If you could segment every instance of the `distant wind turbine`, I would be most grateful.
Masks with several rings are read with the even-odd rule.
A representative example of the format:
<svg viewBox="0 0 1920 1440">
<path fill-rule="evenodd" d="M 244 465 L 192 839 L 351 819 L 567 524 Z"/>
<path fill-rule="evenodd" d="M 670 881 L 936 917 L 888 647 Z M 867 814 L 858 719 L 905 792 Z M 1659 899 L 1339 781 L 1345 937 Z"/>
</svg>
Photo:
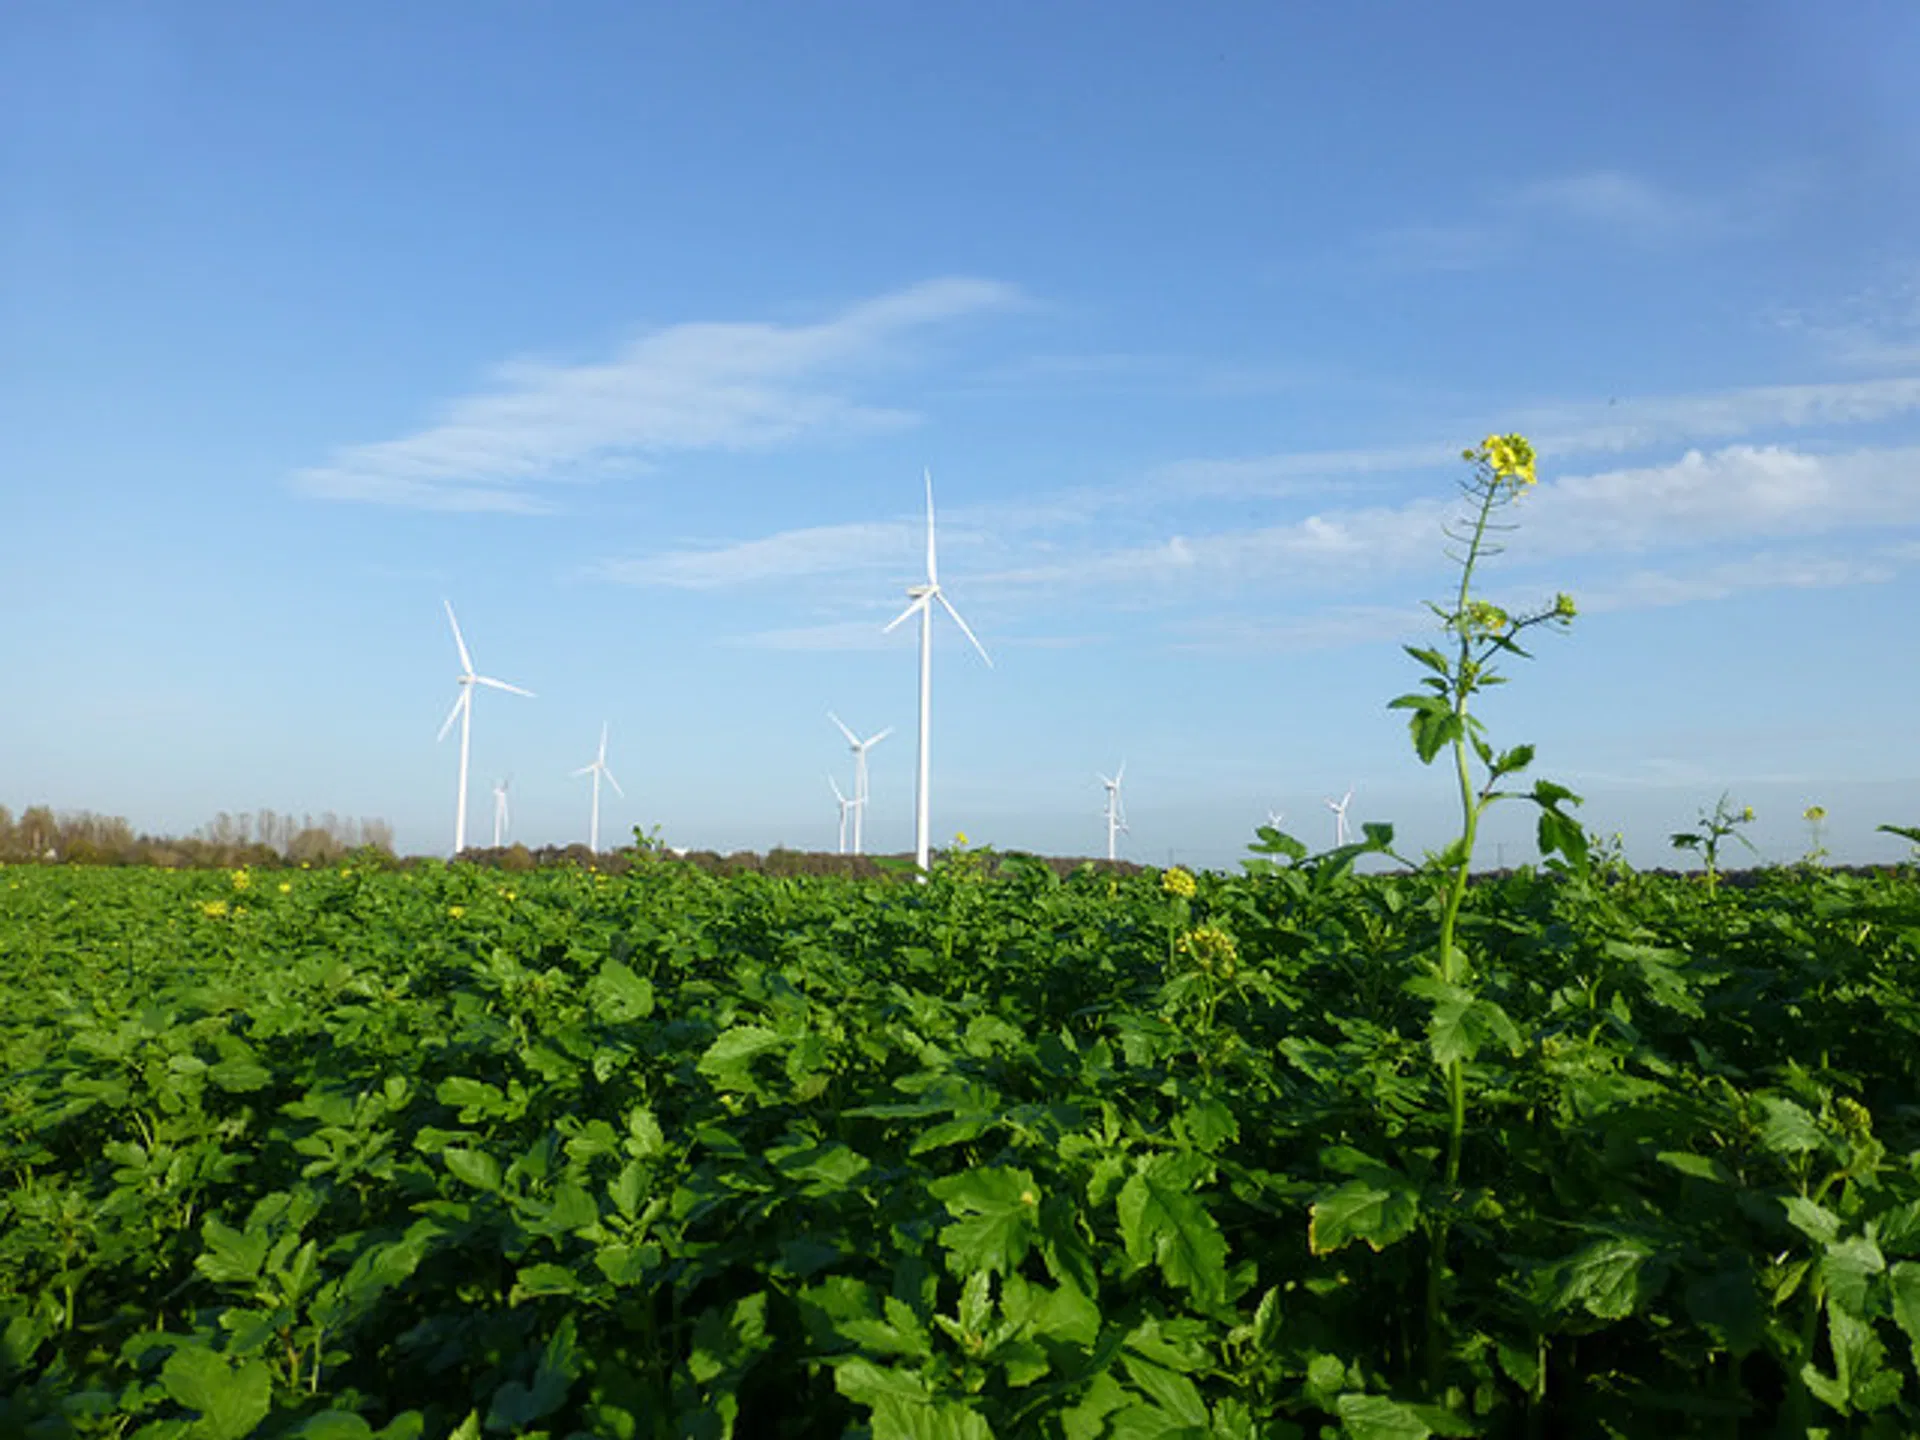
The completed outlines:
<svg viewBox="0 0 1920 1440">
<path fill-rule="evenodd" d="M 1335 816 L 1336 847 L 1346 844 L 1348 839 L 1347 809 L 1353 796 L 1353 787 L 1350 787 L 1340 801 L 1336 802 L 1329 798 L 1324 802 Z"/>
<path fill-rule="evenodd" d="M 848 803 L 855 807 L 852 812 L 852 854 L 863 854 L 863 817 L 870 797 L 867 754 L 870 749 L 893 732 L 892 727 L 888 727 L 863 741 L 830 710 L 829 717 L 847 740 L 855 758 L 854 792 Z"/>
<path fill-rule="evenodd" d="M 836 780 L 829 774 L 829 783 L 838 805 L 838 854 L 846 854 L 849 828 L 849 816 L 852 815 L 854 834 L 858 834 L 858 814 L 863 802 L 857 796 L 850 798 L 841 792 Z M 856 840 L 855 854 L 859 853 Z"/>
<path fill-rule="evenodd" d="M 1284 811 L 1270 811 L 1268 813 L 1268 822 L 1269 826 L 1275 829 L 1279 829 L 1284 820 Z"/>
<path fill-rule="evenodd" d="M 591 774 L 593 778 L 593 786 L 589 848 L 595 855 L 599 853 L 598 839 L 600 806 L 600 782 L 603 777 L 623 799 L 624 793 L 606 763 L 608 728 L 604 721 L 598 751 L 593 762 L 572 772 L 575 777 Z"/>
<path fill-rule="evenodd" d="M 454 846 L 454 854 L 458 855 L 465 846 L 473 689 L 477 684 L 532 698 L 533 692 L 495 678 L 477 674 L 450 602 L 443 599 L 458 651 L 462 668 L 458 678 L 459 694 L 436 739 L 443 740 L 457 717 L 460 722 L 460 751 Z"/>
<path fill-rule="evenodd" d="M 932 484 L 929 468 L 925 474 L 927 506 L 927 576 L 924 583 L 908 587 L 910 605 L 883 629 L 888 633 L 917 612 L 920 617 L 919 749 L 916 794 L 916 863 L 923 875 L 929 867 L 931 650 L 933 605 L 937 601 L 947 612 L 991 668 L 992 663 L 983 646 L 948 599 L 938 583 Z"/>
<path fill-rule="evenodd" d="M 1121 785 L 1124 774 L 1125 764 L 1124 758 L 1113 777 L 1098 776 L 1106 790 L 1105 818 L 1107 825 L 1107 860 L 1112 861 L 1117 860 L 1117 838 L 1120 833 L 1130 833 L 1125 820 L 1121 794 Z"/>
<path fill-rule="evenodd" d="M 503 843 L 509 823 L 508 790 L 511 777 L 496 782 L 493 788 L 494 799 L 493 832 L 492 845 L 498 849 Z"/>
</svg>

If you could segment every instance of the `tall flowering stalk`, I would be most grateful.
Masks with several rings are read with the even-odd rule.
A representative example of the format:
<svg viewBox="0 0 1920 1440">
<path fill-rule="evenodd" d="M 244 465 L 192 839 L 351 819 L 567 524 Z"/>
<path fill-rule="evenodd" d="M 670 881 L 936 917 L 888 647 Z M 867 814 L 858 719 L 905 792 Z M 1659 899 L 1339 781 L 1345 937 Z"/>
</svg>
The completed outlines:
<svg viewBox="0 0 1920 1440">
<path fill-rule="evenodd" d="M 1504 656 L 1527 656 L 1517 637 L 1539 625 L 1569 626 L 1577 610 L 1565 592 L 1537 610 L 1517 615 L 1473 594 L 1473 584 L 1479 563 L 1500 549 L 1497 536 L 1514 528 L 1496 517 L 1536 484 L 1534 449 L 1522 435 L 1492 435 L 1462 456 L 1474 468 L 1461 488 L 1469 503 L 1465 518 L 1446 532 L 1459 549 L 1460 579 L 1450 608 L 1428 602 L 1446 632 L 1445 648 L 1405 647 L 1427 671 L 1421 691 L 1397 697 L 1389 707 L 1408 711 L 1411 738 L 1421 762 L 1430 764 L 1444 752 L 1452 759 L 1460 810 L 1460 833 L 1431 863 L 1446 887 L 1432 974 L 1413 986 L 1434 1005 L 1429 1034 L 1431 1053 L 1444 1074 L 1448 1113 L 1444 1184 L 1449 1193 L 1457 1191 L 1465 1130 L 1466 1098 L 1465 1067 L 1486 1039 L 1498 1038 L 1517 1049 L 1518 1032 L 1499 1006 L 1475 993 L 1471 966 L 1456 937 L 1481 818 L 1494 803 L 1513 794 L 1497 787 L 1504 778 L 1517 775 L 1533 763 L 1534 747 L 1524 744 L 1496 753 L 1470 703 L 1476 694 L 1504 680 L 1493 663 Z M 1578 867 L 1586 865 L 1586 836 L 1562 807 L 1578 798 L 1563 787 L 1541 779 L 1529 796 L 1540 808 L 1539 839 L 1542 853 L 1561 852 Z M 1429 1222 L 1430 1264 L 1427 1307 L 1429 1378 L 1437 1389 L 1444 1360 L 1442 1306 L 1449 1224 L 1443 1214 Z M 1485 774 L 1476 781 L 1474 760 Z"/>
</svg>

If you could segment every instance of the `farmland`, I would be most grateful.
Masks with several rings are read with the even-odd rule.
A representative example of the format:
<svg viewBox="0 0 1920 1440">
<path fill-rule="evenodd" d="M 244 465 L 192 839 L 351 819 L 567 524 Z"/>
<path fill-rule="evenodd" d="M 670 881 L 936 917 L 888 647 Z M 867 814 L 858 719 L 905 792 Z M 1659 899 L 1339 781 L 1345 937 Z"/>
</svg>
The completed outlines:
<svg viewBox="0 0 1920 1440">
<path fill-rule="evenodd" d="M 0 948 L 7 969 L 0 1183 L 0 1432 L 40 1436 L 509 1435 L 916 1437 L 1920 1434 L 1920 884 L 1911 868 L 1869 876 L 1782 868 L 1739 888 L 1556 861 L 1467 888 L 1453 941 L 1474 961 L 1472 989 L 1438 979 L 1431 961 L 1448 894 L 1435 874 L 1356 875 L 1379 835 L 1327 856 L 1276 850 L 1240 876 L 1076 873 L 962 850 L 927 881 L 713 875 L 654 857 L 615 877 L 572 866 L 513 876 L 472 865 L 188 872 L 17 866 L 0 869 Z M 1465 1127 L 1456 1180 L 1445 1175 L 1455 1072 Z"/>
</svg>

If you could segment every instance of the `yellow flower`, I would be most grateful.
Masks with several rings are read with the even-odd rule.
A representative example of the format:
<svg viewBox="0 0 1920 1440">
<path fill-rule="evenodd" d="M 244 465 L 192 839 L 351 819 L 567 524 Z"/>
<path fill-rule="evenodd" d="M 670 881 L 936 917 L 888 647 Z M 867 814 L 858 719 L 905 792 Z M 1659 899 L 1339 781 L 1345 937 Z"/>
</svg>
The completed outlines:
<svg viewBox="0 0 1920 1440">
<path fill-rule="evenodd" d="M 1822 806 L 1816 804 L 1808 807 L 1804 813 L 1804 818 L 1811 823 L 1817 824 L 1825 820 L 1827 813 Z"/>
<path fill-rule="evenodd" d="M 1483 443 L 1480 455 L 1499 478 L 1512 481 L 1518 489 L 1536 484 L 1535 453 L 1529 441 L 1519 434 L 1489 435 Z"/>
<path fill-rule="evenodd" d="M 230 878 L 234 889 L 243 890 L 247 888 L 251 882 L 251 876 L 244 867 L 233 871 Z"/>
<path fill-rule="evenodd" d="M 956 832 L 955 839 L 957 845 L 964 846 L 969 843 L 967 835 L 963 832 Z"/>
<path fill-rule="evenodd" d="M 200 907 L 203 914 L 210 918 L 219 918 L 227 915 L 229 908 L 226 900 L 215 900 L 203 901 Z"/>
<path fill-rule="evenodd" d="M 465 906 L 456 905 L 448 906 L 448 913 L 451 918 L 458 919 L 464 917 L 466 910 Z"/>
<path fill-rule="evenodd" d="M 1743 809 L 1742 818 L 1743 822 L 1752 822 L 1756 816 L 1751 806 L 1748 806 Z"/>
<path fill-rule="evenodd" d="M 1197 888 L 1194 876 L 1185 868 L 1176 866 L 1164 871 L 1162 878 L 1162 888 L 1165 893 L 1181 898 L 1191 898 L 1195 895 Z"/>
<path fill-rule="evenodd" d="M 1227 979 L 1232 979 L 1236 971 L 1237 947 L 1232 935 L 1215 925 L 1205 925 L 1192 930 L 1181 936 L 1177 943 L 1177 949 L 1203 971 Z"/>
<path fill-rule="evenodd" d="M 1577 611 L 1574 599 L 1568 594 L 1563 591 L 1556 595 L 1554 613 L 1556 617 L 1570 620 L 1576 616 Z"/>
<path fill-rule="evenodd" d="M 290 894 L 293 888 L 290 882 L 282 881 L 278 886 L 279 893 L 284 894 Z"/>
</svg>

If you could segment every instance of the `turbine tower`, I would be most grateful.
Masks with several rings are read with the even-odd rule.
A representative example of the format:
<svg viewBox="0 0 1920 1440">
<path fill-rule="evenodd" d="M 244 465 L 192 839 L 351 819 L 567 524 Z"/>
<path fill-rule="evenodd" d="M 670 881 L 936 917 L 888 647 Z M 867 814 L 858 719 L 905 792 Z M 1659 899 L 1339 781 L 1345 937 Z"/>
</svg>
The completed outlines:
<svg viewBox="0 0 1920 1440">
<path fill-rule="evenodd" d="M 857 795 L 851 798 L 841 792 L 836 781 L 829 775 L 829 783 L 838 805 L 838 854 L 847 854 L 849 815 L 853 815 L 853 829 L 857 837 L 859 826 L 858 814 L 863 802 Z M 855 854 L 859 853 L 856 840 Z"/>
<path fill-rule="evenodd" d="M 436 739 L 443 740 L 457 717 L 460 722 L 460 752 L 453 854 L 458 855 L 465 847 L 472 706 L 474 686 L 485 686 L 532 698 L 533 692 L 495 678 L 477 674 L 450 602 L 443 598 L 462 666 L 458 680 L 459 694 Z"/>
<path fill-rule="evenodd" d="M 494 801 L 493 830 L 492 844 L 495 849 L 499 848 L 503 843 L 509 825 L 508 789 L 510 778 L 497 781 L 493 788 Z"/>
<path fill-rule="evenodd" d="M 929 813 L 931 652 L 933 604 L 938 601 L 991 668 L 992 663 L 983 646 L 948 599 L 938 583 L 932 484 L 929 468 L 925 473 L 927 508 L 927 576 L 925 582 L 908 587 L 910 605 L 883 629 L 888 633 L 918 612 L 920 618 L 919 685 L 919 741 L 916 795 L 916 863 L 924 876 L 929 866 Z"/>
<path fill-rule="evenodd" d="M 888 727 L 863 741 L 830 710 L 827 715 L 846 738 L 855 758 L 854 792 L 848 803 L 855 807 L 852 813 L 852 854 L 863 854 L 863 819 L 870 793 L 869 789 L 867 753 L 871 748 L 892 733 L 892 727 Z"/>
<path fill-rule="evenodd" d="M 598 752 L 593 762 L 572 772 L 575 777 L 592 774 L 593 784 L 589 847 L 595 855 L 599 853 L 598 839 L 600 804 L 600 784 L 602 776 L 623 799 L 624 793 L 606 763 L 606 753 L 608 733 L 608 726 L 603 722 Z"/>
<path fill-rule="evenodd" d="M 1335 817 L 1335 839 L 1336 847 L 1346 844 L 1348 840 L 1347 808 L 1354 794 L 1351 786 L 1338 803 L 1329 798 L 1324 801 Z"/>
<path fill-rule="evenodd" d="M 1107 826 L 1107 860 L 1112 861 L 1117 860 L 1117 838 L 1119 834 L 1130 832 L 1125 820 L 1120 791 L 1125 767 L 1124 759 L 1113 777 L 1098 776 L 1106 791 L 1105 815 Z"/>
</svg>

